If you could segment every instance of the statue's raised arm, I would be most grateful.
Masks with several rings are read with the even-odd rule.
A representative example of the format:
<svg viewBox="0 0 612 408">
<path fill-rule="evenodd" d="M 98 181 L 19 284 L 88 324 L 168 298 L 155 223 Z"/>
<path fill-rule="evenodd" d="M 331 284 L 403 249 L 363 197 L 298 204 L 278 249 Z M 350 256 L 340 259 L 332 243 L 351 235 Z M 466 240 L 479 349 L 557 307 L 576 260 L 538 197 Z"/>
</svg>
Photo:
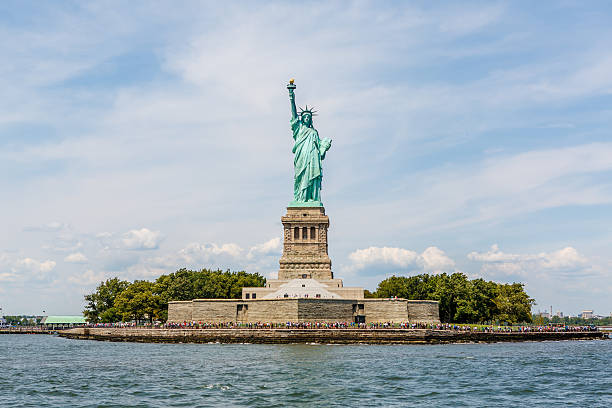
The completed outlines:
<svg viewBox="0 0 612 408">
<path fill-rule="evenodd" d="M 294 91 L 296 87 L 294 83 L 294 79 L 291 79 L 290 82 L 287 87 L 289 91 L 289 95 L 290 99 L 291 107 L 292 120 L 298 119 L 297 118 L 297 110 L 295 102 L 295 95 Z"/>
</svg>

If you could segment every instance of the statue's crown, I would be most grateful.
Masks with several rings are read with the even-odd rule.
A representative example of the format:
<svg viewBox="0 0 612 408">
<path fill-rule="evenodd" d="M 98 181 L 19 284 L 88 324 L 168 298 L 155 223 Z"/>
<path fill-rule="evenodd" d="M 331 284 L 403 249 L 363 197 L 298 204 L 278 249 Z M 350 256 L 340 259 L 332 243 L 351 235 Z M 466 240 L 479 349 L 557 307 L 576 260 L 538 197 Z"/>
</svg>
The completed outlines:
<svg viewBox="0 0 612 408">
<path fill-rule="evenodd" d="M 299 115 L 301 116 L 306 113 L 310 114 L 311 116 L 315 116 L 317 115 L 317 111 L 312 107 L 308 108 L 307 104 L 304 109 L 300 108 L 300 111 Z"/>
</svg>

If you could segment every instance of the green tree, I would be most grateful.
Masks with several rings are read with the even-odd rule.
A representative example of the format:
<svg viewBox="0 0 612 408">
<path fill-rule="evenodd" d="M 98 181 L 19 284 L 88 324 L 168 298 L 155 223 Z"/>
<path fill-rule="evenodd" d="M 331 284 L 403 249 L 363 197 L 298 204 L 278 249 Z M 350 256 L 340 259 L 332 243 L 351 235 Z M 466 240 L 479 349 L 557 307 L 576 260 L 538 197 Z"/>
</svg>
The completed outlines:
<svg viewBox="0 0 612 408">
<path fill-rule="evenodd" d="M 241 297 L 243 287 L 260 287 L 265 286 L 266 280 L 260 275 L 256 273 L 248 273 L 244 271 L 234 272 L 227 271 L 202 269 L 201 271 L 194 271 L 185 269 L 181 269 L 173 273 L 160 276 L 156 281 L 156 293 L 159 293 L 165 301 L 180 300 L 189 300 L 197 298 L 207 299 L 212 298 L 219 298 L 228 299 Z"/>
<path fill-rule="evenodd" d="M 219 298 L 224 299 L 237 299 L 241 298 L 243 287 L 265 287 L 266 279 L 257 273 L 248 273 L 244 271 L 234 272 L 228 271 L 203 269 L 199 271 L 188 270 L 183 268 L 173 273 L 160 276 L 155 283 L 155 293 L 160 296 L 162 303 L 162 309 L 160 313 L 160 318 L 164 320 L 167 319 L 167 303 L 170 301 Z"/>
<path fill-rule="evenodd" d="M 497 314 L 495 318 L 501 321 L 510 323 L 525 322 L 532 322 L 531 308 L 536 301 L 528 296 L 524 290 L 524 284 L 520 283 L 514 283 L 512 284 L 499 284 L 497 290 L 497 295 L 494 300 L 497 308 Z"/>
<path fill-rule="evenodd" d="M 121 321 L 121 317 L 114 306 L 115 298 L 131 284 L 116 277 L 100 283 L 95 292 L 85 296 L 85 300 L 87 304 L 83 313 L 84 316 L 88 322 L 95 323 L 99 322 L 108 323 Z"/>
<path fill-rule="evenodd" d="M 396 297 L 411 299 L 435 300 L 439 302 L 440 319 L 444 322 L 467 323 L 481 323 L 497 319 L 510 322 L 530 322 L 530 312 L 533 301 L 525 292 L 522 284 L 507 285 L 481 279 L 469 280 L 465 274 L 459 273 L 448 274 L 443 273 L 436 275 L 422 274 L 409 277 L 403 277 L 393 276 L 380 282 L 374 295 L 381 298 Z"/>
<path fill-rule="evenodd" d="M 409 298 L 409 291 L 408 287 L 410 278 L 406 277 L 401 277 L 393 276 L 380 282 L 375 293 L 375 297 L 382 298 L 400 297 L 401 298 Z"/>
<path fill-rule="evenodd" d="M 155 283 L 142 280 L 137 280 L 124 290 L 116 297 L 114 305 L 117 311 L 121 316 L 123 321 L 135 320 L 137 322 L 146 318 L 151 322 L 160 317 L 162 306 L 161 298 L 158 294 L 154 293 Z"/>
<path fill-rule="evenodd" d="M 364 298 L 376 298 L 376 294 L 375 292 L 373 293 L 370 291 L 366 289 L 364 291 Z"/>
</svg>

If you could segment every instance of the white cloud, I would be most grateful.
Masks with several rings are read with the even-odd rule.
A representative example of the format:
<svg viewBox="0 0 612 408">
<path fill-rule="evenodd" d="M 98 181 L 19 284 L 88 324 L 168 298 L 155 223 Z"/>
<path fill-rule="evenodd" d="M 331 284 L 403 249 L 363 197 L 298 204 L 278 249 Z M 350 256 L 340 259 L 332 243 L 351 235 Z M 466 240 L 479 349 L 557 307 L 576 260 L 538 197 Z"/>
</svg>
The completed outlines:
<svg viewBox="0 0 612 408">
<path fill-rule="evenodd" d="M 18 275 L 8 272 L 0 272 L 0 282 L 12 282 L 17 280 L 18 279 Z"/>
<path fill-rule="evenodd" d="M 140 250 L 157 249 L 160 243 L 163 238 L 161 232 L 157 231 L 152 231 L 146 228 L 143 228 L 139 230 L 132 230 L 124 234 L 121 240 L 122 245 L 125 249 Z"/>
<path fill-rule="evenodd" d="M 418 261 L 425 271 L 430 272 L 438 273 L 451 271 L 455 266 L 455 262 L 444 253 L 445 252 L 436 247 L 428 247 L 420 256 Z"/>
<path fill-rule="evenodd" d="M 273 238 L 263 243 L 251 246 L 248 251 L 235 243 L 191 243 L 176 252 L 142 259 L 138 263 L 126 266 L 125 273 L 132 278 L 147 278 L 156 277 L 162 274 L 171 272 L 184 267 L 192 269 L 207 268 L 229 268 L 233 270 L 246 270 L 250 272 L 260 272 L 267 275 L 278 269 L 278 258 L 281 248 L 280 238 Z"/>
<path fill-rule="evenodd" d="M 123 272 L 122 277 L 129 279 L 154 279 L 158 277 L 163 274 L 174 272 L 178 268 L 177 266 L 169 267 L 161 266 L 155 262 L 151 262 L 147 260 L 141 263 L 134 265 L 130 266 Z M 181 265 L 180 267 L 185 267 L 185 265 Z"/>
<path fill-rule="evenodd" d="M 588 273 L 590 265 L 588 259 L 583 256 L 573 247 L 568 247 L 552 252 L 543 252 L 536 254 L 520 254 L 504 253 L 496 244 L 491 246 L 489 251 L 481 253 L 473 251 L 467 255 L 468 259 L 483 263 L 481 270 L 482 274 L 493 276 L 520 276 L 527 277 L 533 275 L 542 277 L 547 276 L 578 276 Z"/>
<path fill-rule="evenodd" d="M 414 264 L 418 258 L 418 254 L 415 252 L 401 248 L 377 247 L 371 247 L 369 248 L 357 250 L 349 254 L 349 260 L 352 261 L 354 269 L 362 269 L 368 266 L 378 264 L 388 264 L 405 268 Z"/>
<path fill-rule="evenodd" d="M 502 252 L 497 244 L 492 245 L 490 250 L 484 253 L 472 252 L 468 254 L 468 259 L 483 262 L 503 262 L 520 260 L 525 258 L 525 255 L 514 254 L 510 254 Z"/>
<path fill-rule="evenodd" d="M 405 180 L 395 182 L 392 192 L 411 191 L 410 197 L 401 197 L 376 204 L 376 208 L 357 206 L 347 210 L 357 213 L 374 211 L 384 215 L 389 222 L 381 224 L 377 218 L 377 228 L 408 229 L 447 230 L 485 222 L 502 222 L 518 215 L 554 208 L 569 206 L 605 205 L 612 203 L 612 185 L 604 178 L 596 183 L 597 176 L 612 171 L 612 143 L 600 142 L 558 148 L 535 150 L 513 154 L 496 154 L 476 164 L 454 165 L 440 167 L 407 176 Z M 404 217 L 406 213 L 419 214 L 419 217 Z M 367 225 L 373 229 L 375 225 Z"/>
<path fill-rule="evenodd" d="M 455 262 L 450 258 L 443 251 L 436 247 L 428 247 L 423 253 L 419 254 L 417 252 L 401 248 L 385 247 L 371 247 L 352 252 L 348 257 L 352 264 L 348 266 L 345 270 L 349 272 L 361 270 L 367 268 L 371 268 L 375 269 L 381 266 L 389 266 L 405 270 L 410 269 L 434 273 L 449 272 L 454 269 Z"/>
<path fill-rule="evenodd" d="M 186 262 L 191 263 L 199 261 L 203 261 L 205 262 L 211 259 L 211 257 L 216 256 L 223 255 L 236 258 L 243 254 L 243 249 L 238 245 L 234 243 L 226 243 L 218 246 L 216 243 L 207 244 L 191 243 L 179 251 L 179 256 L 183 258 Z"/>
<path fill-rule="evenodd" d="M 226 243 L 222 244 L 210 243 L 206 244 L 202 243 L 191 243 L 174 253 L 167 254 L 143 259 L 137 263 L 127 267 L 127 274 L 133 278 L 144 277 L 148 278 L 171 272 L 183 267 L 194 269 L 213 267 L 229 267 L 238 268 L 243 265 L 246 258 L 244 249 L 234 243 Z"/>
<path fill-rule="evenodd" d="M 0 282 L 12 282 L 18 280 L 18 275 L 16 275 L 11 267 L 14 261 L 9 255 L 4 253 L 0 253 Z"/>
<path fill-rule="evenodd" d="M 22 258 L 24 259 L 19 259 L 13 263 L 13 272 L 22 272 L 31 273 L 39 277 L 43 276 L 55 268 L 56 262 L 51 260 L 41 261 L 36 260 L 31 258 Z"/>
<path fill-rule="evenodd" d="M 102 272 L 97 272 L 97 273 L 90 269 L 89 269 L 82 273 L 69 276 L 67 280 L 72 283 L 78 285 L 82 285 L 87 286 L 97 284 L 105 280 L 105 274 Z"/>
<path fill-rule="evenodd" d="M 544 268 L 555 269 L 566 269 L 586 265 L 588 261 L 585 257 L 578 253 L 576 249 L 572 247 L 567 247 L 551 253 L 543 253 L 539 255 L 542 257 L 542 265 Z"/>
<path fill-rule="evenodd" d="M 280 238 L 276 237 L 271 239 L 268 241 L 250 248 L 246 258 L 252 259 L 258 256 L 280 255 L 282 247 Z"/>
<path fill-rule="evenodd" d="M 83 253 L 78 252 L 67 255 L 64 259 L 64 261 L 70 263 L 85 263 L 89 260 L 88 259 Z"/>
<path fill-rule="evenodd" d="M 25 231 L 32 231 L 53 232 L 65 230 L 70 228 L 68 224 L 63 223 L 56 221 L 37 226 L 32 226 L 24 228 Z"/>
</svg>

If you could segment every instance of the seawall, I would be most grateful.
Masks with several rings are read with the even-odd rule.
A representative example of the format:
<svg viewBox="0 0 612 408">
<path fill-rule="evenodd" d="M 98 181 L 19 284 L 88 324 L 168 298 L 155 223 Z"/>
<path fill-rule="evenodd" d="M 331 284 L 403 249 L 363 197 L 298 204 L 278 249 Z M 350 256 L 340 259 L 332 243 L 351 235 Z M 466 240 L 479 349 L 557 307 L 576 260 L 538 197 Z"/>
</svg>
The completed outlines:
<svg viewBox="0 0 612 408">
<path fill-rule="evenodd" d="M 0 329 L 0 334 L 52 334 L 59 329 L 44 329 L 36 327 L 26 327 L 24 328 L 4 328 Z"/>
<path fill-rule="evenodd" d="M 477 342 L 504 342 L 605 339 L 603 332 L 515 332 L 503 333 L 468 332 L 448 330 L 412 329 L 257 329 L 158 329 L 136 328 L 74 328 L 59 332 L 59 336 L 72 339 L 124 342 L 187 343 L 248 343 L 271 344 L 312 343 L 341 344 L 427 344 Z"/>
</svg>

